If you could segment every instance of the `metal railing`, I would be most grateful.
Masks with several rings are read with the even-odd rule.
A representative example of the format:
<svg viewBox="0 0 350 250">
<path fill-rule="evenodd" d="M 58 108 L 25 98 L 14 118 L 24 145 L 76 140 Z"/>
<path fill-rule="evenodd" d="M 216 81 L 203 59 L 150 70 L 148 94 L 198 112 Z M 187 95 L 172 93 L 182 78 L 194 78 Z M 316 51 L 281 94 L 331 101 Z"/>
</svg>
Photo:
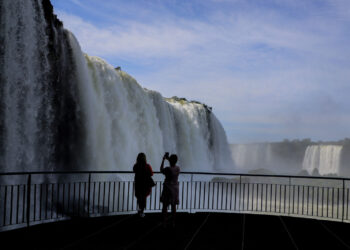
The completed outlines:
<svg viewBox="0 0 350 250">
<path fill-rule="evenodd" d="M 215 173 L 181 172 L 179 179 L 179 193 L 180 203 L 177 207 L 178 211 L 194 213 L 201 212 L 254 213 L 261 214 L 282 215 L 349 222 L 349 185 L 350 179 L 342 178 L 310 177 L 274 175 L 262 175 Z M 0 173 L 0 231 L 76 217 L 89 217 L 133 213 L 137 210 L 137 204 L 134 193 L 133 173 L 128 171 L 74 171 L 70 172 L 44 172 Z M 156 184 L 147 200 L 146 212 L 161 212 L 160 196 L 162 189 L 163 175 L 155 172 L 154 179 Z"/>
</svg>

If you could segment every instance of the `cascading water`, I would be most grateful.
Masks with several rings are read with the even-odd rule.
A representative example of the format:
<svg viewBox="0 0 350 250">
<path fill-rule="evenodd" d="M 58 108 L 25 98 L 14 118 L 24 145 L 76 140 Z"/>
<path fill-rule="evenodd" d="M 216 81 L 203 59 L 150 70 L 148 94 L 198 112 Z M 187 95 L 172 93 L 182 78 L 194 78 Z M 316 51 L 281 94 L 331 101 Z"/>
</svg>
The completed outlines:
<svg viewBox="0 0 350 250">
<path fill-rule="evenodd" d="M 204 105 L 175 99 L 165 99 L 157 92 L 143 89 L 133 78 L 121 70 L 117 70 L 99 58 L 84 55 L 88 65 L 82 63 L 81 74 L 80 90 L 83 106 L 86 122 L 87 140 L 86 151 L 93 163 L 92 166 L 98 166 L 104 169 L 116 169 L 129 170 L 139 151 L 145 152 L 150 163 L 156 167 L 160 165 L 162 155 L 167 151 L 177 153 L 180 157 L 179 164 L 185 169 L 192 170 L 209 171 L 232 168 L 225 133 L 215 117 Z M 77 62 L 83 58 L 78 49 L 74 49 Z M 72 44 L 78 45 L 72 36 Z"/>
<path fill-rule="evenodd" d="M 332 174 L 339 175 L 340 171 L 341 156 L 342 146 L 336 145 L 314 145 L 307 147 L 304 158 L 302 168 L 312 175 L 315 171 L 322 175 L 327 175 Z"/>
<path fill-rule="evenodd" d="M 52 15 L 52 7 L 49 1 L 23 0 L 1 0 L 0 5 L 0 116 L 1 121 L 0 128 L 0 166 L 2 170 L 11 171 L 36 169 L 34 170 L 46 170 L 68 166 L 77 150 L 77 113 L 70 110 L 77 110 L 76 95 L 76 87 L 71 84 L 74 80 L 70 50 L 70 46 L 66 37 L 67 33 L 62 27 L 61 23 Z"/>
<path fill-rule="evenodd" d="M 1 43 L 0 52 L 0 117 L 2 122 L 0 128 L 0 162 L 2 171 L 70 169 L 130 170 L 139 152 L 145 152 L 150 163 L 157 169 L 164 152 L 177 153 L 180 159 L 179 163 L 183 169 L 197 171 L 232 170 L 232 162 L 224 130 L 212 112 L 205 105 L 174 98 L 165 100 L 159 93 L 143 89 L 135 80 L 124 72 L 114 68 L 101 59 L 82 54 L 79 44 L 71 33 L 63 29 L 59 20 L 55 17 L 49 0 L 2 0 L 0 4 L 0 39 Z"/>
</svg>

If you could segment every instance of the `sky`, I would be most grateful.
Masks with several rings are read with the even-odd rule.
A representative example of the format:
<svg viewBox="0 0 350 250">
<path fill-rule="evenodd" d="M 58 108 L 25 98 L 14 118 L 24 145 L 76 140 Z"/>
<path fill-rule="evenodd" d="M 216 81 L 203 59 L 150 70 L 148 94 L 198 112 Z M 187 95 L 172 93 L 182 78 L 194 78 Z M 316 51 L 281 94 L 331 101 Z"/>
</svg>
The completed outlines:
<svg viewBox="0 0 350 250">
<path fill-rule="evenodd" d="M 212 107 L 215 114 L 222 123 L 230 143 L 246 143 L 310 138 L 315 141 L 339 140 L 350 136 L 350 0 L 165 0 L 51 0 L 56 14 L 63 22 L 65 27 L 75 34 L 84 52 L 92 56 L 99 56 L 114 66 L 119 66 L 134 77 L 143 87 L 157 91 L 166 97 L 178 96 L 202 102 Z"/>
</svg>

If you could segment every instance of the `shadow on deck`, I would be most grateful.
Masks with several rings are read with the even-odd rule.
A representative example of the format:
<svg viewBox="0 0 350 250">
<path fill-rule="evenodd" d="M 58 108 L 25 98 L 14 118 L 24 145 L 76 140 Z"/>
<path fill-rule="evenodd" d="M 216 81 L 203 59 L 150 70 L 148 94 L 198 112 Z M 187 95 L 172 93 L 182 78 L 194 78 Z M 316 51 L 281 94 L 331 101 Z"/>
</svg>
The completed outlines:
<svg viewBox="0 0 350 250">
<path fill-rule="evenodd" d="M 163 228 L 160 214 L 146 214 L 146 218 L 140 218 L 135 215 L 126 215 L 110 217 L 72 219 L 72 220 L 34 226 L 17 230 L 0 233 L 1 250 L 11 249 L 148 249 L 282 249 L 349 249 L 350 243 L 350 224 L 335 222 L 286 217 L 253 215 L 206 213 L 189 214 L 180 212 L 177 216 L 177 223 L 175 228 Z"/>
</svg>

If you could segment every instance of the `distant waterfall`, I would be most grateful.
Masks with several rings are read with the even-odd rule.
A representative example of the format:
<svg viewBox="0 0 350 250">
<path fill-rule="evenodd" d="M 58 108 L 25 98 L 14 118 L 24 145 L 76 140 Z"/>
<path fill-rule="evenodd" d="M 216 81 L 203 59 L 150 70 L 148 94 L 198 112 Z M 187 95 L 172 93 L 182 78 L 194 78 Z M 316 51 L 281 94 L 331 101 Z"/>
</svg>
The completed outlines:
<svg viewBox="0 0 350 250">
<path fill-rule="evenodd" d="M 232 157 L 236 167 L 242 171 L 268 170 L 280 174 L 305 174 L 305 170 L 310 175 L 316 174 L 323 175 L 327 175 L 331 174 L 336 175 L 349 174 L 344 167 L 343 150 L 343 146 L 337 145 L 311 145 L 306 143 L 300 142 L 259 143 L 245 144 L 239 144 L 231 145 Z"/>
<path fill-rule="evenodd" d="M 340 170 L 341 152 L 343 147 L 336 145 L 313 145 L 306 148 L 305 156 L 303 162 L 303 169 L 307 171 L 309 174 L 313 174 L 317 170 L 320 175 L 335 174 L 339 175 Z"/>
<path fill-rule="evenodd" d="M 143 89 L 131 76 L 120 70 L 116 70 L 100 58 L 84 56 L 74 35 L 63 29 L 62 24 L 53 13 L 52 5 L 49 0 L 0 0 L 0 7 L 0 167 L 1 171 L 75 169 L 130 170 L 139 152 L 145 152 L 149 161 L 156 170 L 159 166 L 163 152 L 178 153 L 182 169 L 197 171 L 206 171 L 231 170 L 233 165 L 225 132 L 214 114 L 205 105 L 176 98 L 164 99 L 159 93 Z"/>
</svg>

